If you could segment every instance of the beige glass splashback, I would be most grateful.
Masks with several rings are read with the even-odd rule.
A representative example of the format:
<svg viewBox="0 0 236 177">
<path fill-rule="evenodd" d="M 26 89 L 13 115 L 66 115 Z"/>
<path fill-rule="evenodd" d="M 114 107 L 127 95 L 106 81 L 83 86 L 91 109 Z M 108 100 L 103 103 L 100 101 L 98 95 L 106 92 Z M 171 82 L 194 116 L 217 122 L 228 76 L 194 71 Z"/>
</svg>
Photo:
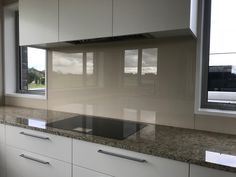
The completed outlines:
<svg viewBox="0 0 236 177">
<path fill-rule="evenodd" d="M 175 38 L 166 39 L 123 42 L 83 45 L 79 45 L 72 48 L 54 49 L 50 51 L 48 65 L 48 109 L 92 115 L 131 120 L 152 123 L 163 124 L 193 128 L 194 75 L 195 71 L 195 40 L 190 37 Z"/>
</svg>

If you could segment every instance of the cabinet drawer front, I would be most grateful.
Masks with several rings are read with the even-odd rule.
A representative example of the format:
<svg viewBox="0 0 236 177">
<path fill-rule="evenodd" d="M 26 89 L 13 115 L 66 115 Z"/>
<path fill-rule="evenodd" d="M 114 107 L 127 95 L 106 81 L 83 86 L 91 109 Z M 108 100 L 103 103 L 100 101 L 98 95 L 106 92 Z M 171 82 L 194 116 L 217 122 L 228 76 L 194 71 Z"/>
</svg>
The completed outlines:
<svg viewBox="0 0 236 177">
<path fill-rule="evenodd" d="M 33 177 L 31 176 L 38 177 L 70 177 L 71 175 L 71 164 L 53 159 L 27 152 L 26 151 L 11 147 L 7 147 L 7 160 L 6 158 L 7 166 L 7 177 Z M 46 163 L 41 163 L 44 162 Z"/>
<path fill-rule="evenodd" d="M 5 141 L 5 129 L 3 124 L 0 124 L 0 143 L 4 143 Z"/>
<path fill-rule="evenodd" d="M 105 174 L 100 173 L 90 170 L 80 167 L 76 166 L 73 166 L 73 177 L 112 177 Z"/>
<path fill-rule="evenodd" d="M 77 140 L 73 140 L 73 163 L 77 165 L 107 174 L 118 177 L 142 177 L 146 176 L 151 177 L 188 177 L 188 171 L 189 165 L 186 163 L 179 162 L 167 159 L 155 157 L 138 153 L 120 149 L 92 143 Z"/>
<path fill-rule="evenodd" d="M 235 173 L 231 173 L 223 171 L 212 169 L 208 168 L 195 165 L 190 165 L 190 177 L 235 177 L 236 175 Z"/>
<path fill-rule="evenodd" d="M 9 126 L 6 126 L 6 144 L 9 145 L 29 151 L 57 159 L 67 162 L 71 162 L 71 153 L 72 140 L 69 138 L 62 137 L 50 134 L 32 130 L 21 128 Z"/>
</svg>

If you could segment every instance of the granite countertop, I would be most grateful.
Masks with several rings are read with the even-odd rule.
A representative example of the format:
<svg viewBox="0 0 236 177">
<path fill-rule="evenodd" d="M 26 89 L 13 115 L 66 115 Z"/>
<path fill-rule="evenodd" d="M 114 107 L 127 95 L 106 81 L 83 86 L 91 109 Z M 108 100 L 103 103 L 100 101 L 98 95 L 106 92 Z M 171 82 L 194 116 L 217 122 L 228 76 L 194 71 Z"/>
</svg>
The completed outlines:
<svg viewBox="0 0 236 177">
<path fill-rule="evenodd" d="M 26 128 L 72 138 L 96 143 L 124 149 L 151 155 L 175 160 L 212 168 L 236 173 L 236 136 L 224 134 L 187 129 L 170 127 L 166 126 L 149 124 L 140 131 L 124 140 L 116 140 L 85 134 L 73 131 L 69 131 L 47 127 L 44 123 L 37 126 L 29 124 L 30 120 L 48 123 L 76 116 L 79 114 L 66 113 L 57 111 L 33 109 L 17 107 L 4 107 L 0 107 L 0 123 L 15 126 Z"/>
</svg>

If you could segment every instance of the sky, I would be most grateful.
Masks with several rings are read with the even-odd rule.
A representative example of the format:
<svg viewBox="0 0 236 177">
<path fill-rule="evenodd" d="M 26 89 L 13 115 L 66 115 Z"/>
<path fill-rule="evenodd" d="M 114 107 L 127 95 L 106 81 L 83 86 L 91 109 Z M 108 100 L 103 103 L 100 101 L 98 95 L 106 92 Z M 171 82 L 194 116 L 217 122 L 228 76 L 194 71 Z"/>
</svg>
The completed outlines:
<svg viewBox="0 0 236 177">
<path fill-rule="evenodd" d="M 236 9 L 235 11 L 236 4 L 236 0 L 212 0 L 211 28 L 210 45 L 210 53 L 213 55 L 210 55 L 210 66 L 229 65 L 236 65 L 236 19 L 235 21 L 236 13 Z M 232 54 L 223 54 L 217 55 L 214 53 L 234 53 Z"/>
<path fill-rule="evenodd" d="M 32 67 L 40 71 L 41 71 L 45 70 L 46 66 L 46 50 L 42 49 L 40 49 L 28 47 L 28 68 L 32 68 Z"/>
</svg>

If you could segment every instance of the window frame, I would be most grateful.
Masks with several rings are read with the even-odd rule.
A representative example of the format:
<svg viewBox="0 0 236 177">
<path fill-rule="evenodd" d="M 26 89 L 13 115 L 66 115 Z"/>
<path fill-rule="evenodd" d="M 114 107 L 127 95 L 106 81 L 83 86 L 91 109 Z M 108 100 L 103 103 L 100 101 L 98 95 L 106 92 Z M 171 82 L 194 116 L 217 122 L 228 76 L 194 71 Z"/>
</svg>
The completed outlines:
<svg viewBox="0 0 236 177">
<path fill-rule="evenodd" d="M 200 76 L 201 81 L 201 85 L 200 90 L 201 88 L 200 96 L 201 94 L 200 103 L 200 108 L 207 109 L 227 110 L 232 111 L 236 111 L 236 104 L 229 101 L 230 102 L 225 101 L 219 102 L 209 102 L 208 99 L 208 93 L 209 95 L 208 86 L 208 77 L 209 67 L 210 41 L 211 21 L 211 4 L 212 0 L 203 0 L 203 7 L 202 9 L 203 13 L 201 13 L 203 17 L 202 18 L 202 23 L 201 21 L 202 29 L 202 41 L 201 48 L 202 46 L 201 61 L 201 78 Z M 227 93 L 230 94 L 232 93 Z"/>
</svg>

